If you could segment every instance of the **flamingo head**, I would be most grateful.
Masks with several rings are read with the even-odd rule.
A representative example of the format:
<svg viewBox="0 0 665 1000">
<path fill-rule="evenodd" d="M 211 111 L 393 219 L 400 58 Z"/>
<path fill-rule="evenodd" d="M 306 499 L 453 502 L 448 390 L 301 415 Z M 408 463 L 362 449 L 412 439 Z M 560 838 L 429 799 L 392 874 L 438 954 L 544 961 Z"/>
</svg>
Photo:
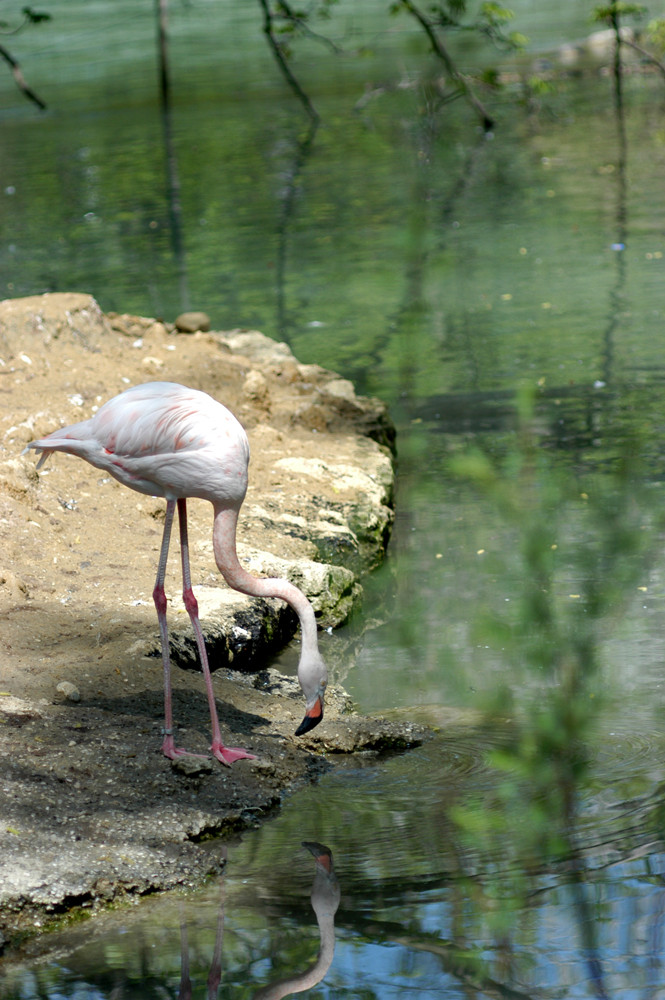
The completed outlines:
<svg viewBox="0 0 665 1000">
<path fill-rule="evenodd" d="M 306 711 L 303 720 L 294 734 L 300 736 L 308 732 L 321 722 L 323 717 L 325 693 L 327 682 L 327 669 L 323 660 L 318 652 L 301 657 L 298 669 L 298 677 L 306 702 Z"/>
</svg>

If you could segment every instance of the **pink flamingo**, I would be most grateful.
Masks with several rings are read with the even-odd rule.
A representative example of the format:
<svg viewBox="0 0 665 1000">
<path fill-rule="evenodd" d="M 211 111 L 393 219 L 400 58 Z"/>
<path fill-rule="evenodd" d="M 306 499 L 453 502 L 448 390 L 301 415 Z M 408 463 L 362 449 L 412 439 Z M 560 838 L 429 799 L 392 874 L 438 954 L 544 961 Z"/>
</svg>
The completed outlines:
<svg viewBox="0 0 665 1000">
<path fill-rule="evenodd" d="M 79 456 L 137 492 L 166 498 L 166 517 L 153 597 L 159 622 L 164 673 L 164 698 L 165 716 L 162 752 L 171 760 L 188 752 L 175 746 L 173 732 L 171 678 L 164 581 L 173 518 L 177 504 L 179 518 L 184 603 L 193 625 L 206 686 L 212 726 L 212 755 L 227 765 L 241 758 L 256 759 L 248 751 L 223 746 L 206 650 L 190 575 L 188 546 L 186 497 L 209 499 L 214 510 L 213 545 L 216 564 L 229 586 L 251 596 L 282 598 L 296 611 L 301 627 L 301 651 L 297 675 L 306 700 L 306 714 L 295 735 L 303 735 L 322 720 L 328 670 L 319 652 L 314 611 L 307 597 L 288 580 L 256 578 L 241 567 L 236 553 L 236 529 L 239 512 L 246 493 L 248 480 L 249 445 L 244 429 L 229 410 L 206 393 L 173 383 L 155 382 L 133 387 L 105 403 L 91 419 L 68 426 L 26 446 L 42 453 L 36 468 L 40 467 L 51 452 L 60 451 Z"/>
</svg>

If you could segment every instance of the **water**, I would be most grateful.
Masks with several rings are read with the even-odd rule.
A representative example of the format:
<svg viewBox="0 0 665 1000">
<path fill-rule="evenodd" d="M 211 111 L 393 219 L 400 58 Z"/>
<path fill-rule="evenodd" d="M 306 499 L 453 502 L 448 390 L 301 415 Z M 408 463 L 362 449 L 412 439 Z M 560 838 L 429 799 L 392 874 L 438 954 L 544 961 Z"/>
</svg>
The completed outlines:
<svg viewBox="0 0 665 1000">
<path fill-rule="evenodd" d="M 657 996 L 662 986 L 661 948 L 663 855 L 643 840 L 635 828 L 639 810 L 635 802 L 619 821 L 611 819 L 612 805 L 600 792 L 592 804 L 595 816 L 585 848 L 581 885 L 568 884 L 566 866 L 532 874 L 527 906 L 510 909 L 519 873 L 519 858 L 503 859 L 459 851 L 459 839 L 447 818 L 452 801 L 473 789 L 485 792 L 493 783 L 483 758 L 503 737 L 478 731 L 464 738 L 450 738 L 382 766 L 336 774 L 290 800 L 277 820 L 228 849 L 227 875 L 198 894 L 145 903 L 54 937 L 45 959 L 6 972 L 5 988 L 7 996 L 175 996 L 180 982 L 182 954 L 186 946 L 195 996 L 207 996 L 205 983 L 214 959 L 216 936 L 223 920 L 220 996 L 252 996 L 267 983 L 306 970 L 315 960 L 320 938 L 309 900 L 313 875 L 312 860 L 299 844 L 315 830 L 335 840 L 334 858 L 341 898 L 336 916 L 335 956 L 321 992 L 335 996 L 465 996 L 471 987 L 481 995 L 525 995 L 546 989 L 568 997 L 593 997 L 589 971 L 595 961 L 612 997 Z M 627 742 L 599 767 L 599 778 L 607 779 L 620 765 L 625 777 L 638 775 L 644 765 L 639 748 Z M 657 747 L 662 766 L 663 738 L 643 735 L 642 746 Z M 494 903 L 483 912 L 475 904 L 480 885 Z M 497 924 L 502 900 L 509 907 L 510 927 Z M 586 947 L 590 920 L 597 933 L 591 950 Z M 604 840 L 598 840 L 600 819 L 610 822 Z"/>
<path fill-rule="evenodd" d="M 405 756 L 338 763 L 318 784 L 289 799 L 278 817 L 237 844 L 201 847 L 229 855 L 224 879 L 196 894 L 146 901 L 33 943 L 29 958 L 5 963 L 0 979 L 7 997 L 186 996 L 181 957 L 187 955 L 194 996 L 206 996 L 208 972 L 219 965 L 220 996 L 245 997 L 314 963 L 320 936 L 309 899 L 316 867 L 302 840 L 330 846 L 340 889 L 333 962 L 315 994 L 376 997 L 551 996 L 665 997 L 663 961 L 664 588 L 660 517 L 663 457 L 663 157 L 660 80 L 642 72 L 627 77 L 624 156 L 608 78 L 601 74 L 560 78 L 552 91 L 528 96 L 518 81 L 484 99 L 498 119 L 493 137 L 484 137 L 461 100 L 434 114 L 437 83 L 415 84 L 425 48 L 408 20 L 377 21 L 378 4 L 342 4 L 335 29 L 337 41 L 372 46 L 363 59 L 336 57 L 306 45 L 296 63 L 324 121 L 301 163 L 303 120 L 279 81 L 248 6 L 199 3 L 172 7 L 175 99 L 173 121 L 182 191 L 186 295 L 220 326 L 254 326 L 289 340 L 299 358 L 334 368 L 388 401 L 400 428 L 397 522 L 388 560 L 367 584 L 363 615 L 328 644 L 332 666 L 365 713 L 399 711 L 437 726 L 436 739 Z M 53 4 L 54 28 L 17 36 L 15 44 L 28 80 L 50 103 L 41 118 L 2 83 L 0 290 L 8 296 L 74 288 L 93 292 L 104 308 L 174 316 L 184 303 L 170 238 L 161 125 L 155 102 L 151 5 L 97 4 L 106 32 L 72 3 Z M 525 1 L 517 5 L 518 23 L 540 52 L 591 30 L 581 4 L 560 4 L 554 21 Z M 484 64 L 491 54 L 465 42 L 463 60 Z M 479 448 L 493 465 L 467 465 L 471 448 Z M 532 404 L 516 403 L 515 386 L 534 390 Z"/>
</svg>

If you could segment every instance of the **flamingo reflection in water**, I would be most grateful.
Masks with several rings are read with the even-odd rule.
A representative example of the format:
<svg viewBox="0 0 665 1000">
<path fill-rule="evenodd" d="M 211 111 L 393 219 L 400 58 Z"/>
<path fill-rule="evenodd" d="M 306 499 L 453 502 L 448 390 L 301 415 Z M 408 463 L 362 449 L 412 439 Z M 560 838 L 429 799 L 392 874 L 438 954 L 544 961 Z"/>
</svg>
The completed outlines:
<svg viewBox="0 0 665 1000">
<path fill-rule="evenodd" d="M 315 859 L 316 867 L 311 896 L 311 904 L 317 919 L 320 935 L 320 949 L 316 960 L 306 971 L 276 981 L 258 990 L 254 995 L 254 1000 L 278 1000 L 290 994 L 304 991 L 319 983 L 328 971 L 333 959 L 335 938 L 334 919 L 340 900 L 340 890 L 333 866 L 332 854 L 329 848 L 317 842 L 303 842 L 303 846 L 307 848 Z"/>
<path fill-rule="evenodd" d="M 290 994 L 302 992 L 318 984 L 329 970 L 334 955 L 335 935 L 334 920 L 340 899 L 340 889 L 334 869 L 331 849 L 321 843 L 305 841 L 301 844 L 313 855 L 316 865 L 310 900 L 319 927 L 320 941 L 318 956 L 314 963 L 302 972 L 275 981 L 261 988 L 253 994 L 253 1000 L 278 1000 Z M 223 934 L 224 930 L 224 885 L 222 879 L 222 898 L 218 917 L 216 937 L 212 960 L 207 982 L 207 1000 L 216 1000 L 221 980 Z M 186 923 L 181 922 L 181 977 L 178 1000 L 189 1000 L 193 996 L 189 967 L 189 954 Z"/>
</svg>

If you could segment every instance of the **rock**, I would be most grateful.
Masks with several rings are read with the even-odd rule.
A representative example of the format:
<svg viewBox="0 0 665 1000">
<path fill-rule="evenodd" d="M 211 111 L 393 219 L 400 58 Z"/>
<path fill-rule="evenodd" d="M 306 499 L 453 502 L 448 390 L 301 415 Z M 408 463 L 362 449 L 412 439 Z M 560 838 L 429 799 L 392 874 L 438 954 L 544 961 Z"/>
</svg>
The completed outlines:
<svg viewBox="0 0 665 1000">
<path fill-rule="evenodd" d="M 30 720 L 41 719 L 43 714 L 39 706 L 27 700 L 11 696 L 5 692 L 0 692 L 0 712 L 19 720 Z"/>
<path fill-rule="evenodd" d="M 312 749 L 323 746 L 328 753 L 346 754 L 371 751 L 378 754 L 399 752 L 419 746 L 431 738 L 433 732 L 423 725 L 383 719 L 370 720 L 357 716 L 337 720 L 328 730 L 325 718 L 319 729 L 318 741 L 308 734 L 301 738 L 303 744 Z"/>
<path fill-rule="evenodd" d="M 307 594 L 314 608 L 319 626 L 325 628 L 338 626 L 348 619 L 362 592 L 354 573 L 345 567 L 302 559 L 295 561 L 288 561 L 269 553 L 245 550 L 243 554 L 243 562 L 246 568 L 255 575 L 286 578 L 297 586 Z"/>
<path fill-rule="evenodd" d="M 206 332 L 210 330 L 211 323 L 210 318 L 205 312 L 197 311 L 191 311 L 179 315 L 175 321 L 175 326 L 178 331 L 182 333 L 194 333 L 198 331 Z"/>
<path fill-rule="evenodd" d="M 53 293 L 17 299 L 11 299 L 0 302 L 0 352 L 4 359 L 20 355 L 27 359 L 26 364 L 37 362 L 44 350 L 51 351 L 57 342 L 66 343 L 77 343 L 88 350 L 97 348 L 103 336 L 110 331 L 110 327 L 99 306 L 91 295 L 77 293 Z"/>
<path fill-rule="evenodd" d="M 136 341 L 135 346 L 142 346 L 139 342 L 145 337 L 162 336 L 167 332 L 165 326 L 161 321 L 148 317 L 137 316 L 130 314 L 107 313 L 106 317 L 110 326 L 113 331 Z"/>
<path fill-rule="evenodd" d="M 360 443 L 353 464 L 336 462 L 313 457 L 289 456 L 277 460 L 275 466 L 303 482 L 315 483 L 320 487 L 325 486 L 326 495 L 337 499 L 329 507 L 313 512 L 307 520 L 308 535 L 314 544 L 319 559 L 335 564 L 340 562 L 357 573 L 367 573 L 381 562 L 393 523 L 392 498 L 393 469 L 391 460 L 386 453 L 377 448 L 367 449 Z"/>
<path fill-rule="evenodd" d="M 61 681 L 56 688 L 56 692 L 64 697 L 68 702 L 78 703 L 81 699 L 80 693 L 76 685 L 68 681 Z"/>
<path fill-rule="evenodd" d="M 175 759 L 171 764 L 172 770 L 188 778 L 200 778 L 207 774 L 212 774 L 214 769 L 212 760 L 204 758 L 191 756 L 182 756 Z"/>
<path fill-rule="evenodd" d="M 248 399 L 264 408 L 268 409 L 269 403 L 269 393 L 268 384 L 266 379 L 262 372 L 255 370 L 251 370 L 248 374 L 243 384 L 243 395 Z"/>
<path fill-rule="evenodd" d="M 357 401 L 355 390 L 353 383 L 345 379 L 338 378 L 328 381 L 325 385 L 325 393 L 332 397 L 355 405 Z"/>
<path fill-rule="evenodd" d="M 283 342 L 277 342 L 258 331 L 235 330 L 230 332 L 217 333 L 216 337 L 230 348 L 233 353 L 240 354 L 256 362 L 261 363 L 290 360 L 296 363 L 293 355 L 287 344 Z"/>
</svg>

